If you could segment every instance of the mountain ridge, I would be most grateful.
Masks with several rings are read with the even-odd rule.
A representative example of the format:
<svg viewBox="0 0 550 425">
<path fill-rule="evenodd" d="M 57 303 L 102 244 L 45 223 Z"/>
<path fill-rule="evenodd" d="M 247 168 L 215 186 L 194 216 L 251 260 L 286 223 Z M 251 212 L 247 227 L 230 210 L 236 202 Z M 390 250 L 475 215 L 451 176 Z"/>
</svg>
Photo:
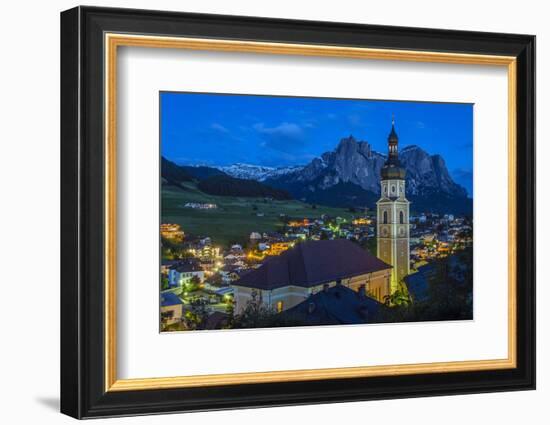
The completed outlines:
<svg viewBox="0 0 550 425">
<path fill-rule="evenodd" d="M 171 185 L 186 190 L 185 182 L 195 182 L 200 190 L 207 194 L 221 196 L 262 197 L 266 197 L 281 200 L 287 200 L 293 198 L 286 190 L 269 186 L 255 180 L 242 179 L 233 177 L 216 168 L 205 166 L 197 166 L 179 165 L 161 156 L 161 176 L 163 185 Z"/>
<path fill-rule="evenodd" d="M 276 177 L 264 180 L 268 185 L 289 191 L 294 196 L 307 202 L 317 202 L 325 196 L 321 193 L 343 183 L 344 192 L 336 194 L 342 201 L 342 206 L 358 206 L 359 199 L 370 200 L 365 206 L 373 209 L 376 203 L 372 201 L 380 195 L 380 172 L 388 156 L 373 150 L 369 142 L 358 140 L 351 135 L 342 139 L 333 151 L 326 152 L 316 158 L 299 170 Z M 455 182 L 448 171 L 443 157 L 438 154 L 431 155 L 417 145 L 409 145 L 400 150 L 399 155 L 400 162 L 407 172 L 406 179 L 406 189 L 407 197 L 411 202 L 411 210 L 415 211 L 460 213 L 472 215 L 472 199 L 468 197 L 466 189 Z M 368 196 L 360 193 L 357 187 L 369 193 Z"/>
<path fill-rule="evenodd" d="M 280 167 L 272 167 L 241 163 L 225 166 L 181 166 L 185 173 L 199 179 L 218 175 L 239 179 L 244 184 L 248 181 L 256 181 L 272 188 L 287 192 L 295 198 L 309 203 L 345 207 L 360 207 L 375 208 L 376 202 L 380 194 L 380 172 L 388 156 L 374 150 L 367 141 L 359 140 L 352 135 L 341 139 L 335 149 L 324 153 L 302 166 Z M 472 214 L 473 203 L 465 188 L 454 181 L 447 168 L 444 158 L 438 154 L 430 154 L 417 145 L 408 145 L 399 150 L 399 159 L 406 172 L 406 189 L 407 197 L 411 202 L 411 211 Z M 217 183 L 227 179 L 218 178 Z"/>
<path fill-rule="evenodd" d="M 215 166 L 213 167 L 233 177 L 243 179 L 262 181 L 300 170 L 302 166 L 277 167 L 273 167 L 258 165 L 243 163 L 237 163 L 227 166 Z"/>
</svg>

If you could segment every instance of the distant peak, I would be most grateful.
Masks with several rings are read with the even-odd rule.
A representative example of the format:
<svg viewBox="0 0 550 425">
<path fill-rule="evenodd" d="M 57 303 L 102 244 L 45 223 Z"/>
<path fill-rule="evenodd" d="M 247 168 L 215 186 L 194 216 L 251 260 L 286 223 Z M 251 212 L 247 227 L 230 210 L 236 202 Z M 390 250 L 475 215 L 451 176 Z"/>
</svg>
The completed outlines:
<svg viewBox="0 0 550 425">
<path fill-rule="evenodd" d="M 271 167 L 262 165 L 258 165 L 246 163 L 234 163 L 236 164 L 232 164 L 232 166 L 244 167 L 261 168 L 268 169 L 272 169 L 275 167 Z"/>
<path fill-rule="evenodd" d="M 355 137 L 351 134 L 347 137 L 345 137 L 341 139 L 340 143 L 351 142 L 355 142 L 357 141 Z"/>
<path fill-rule="evenodd" d="M 342 138 L 340 141 L 336 149 L 337 150 L 349 146 L 357 145 L 358 143 L 356 138 L 352 135 L 348 136 L 350 137 Z"/>
<path fill-rule="evenodd" d="M 300 165 L 296 165 L 277 167 L 272 167 L 263 165 L 259 165 L 243 163 L 235 163 L 235 164 L 224 166 L 218 166 L 217 168 L 233 177 L 237 178 L 261 181 L 276 176 L 287 174 L 304 168 Z"/>
</svg>

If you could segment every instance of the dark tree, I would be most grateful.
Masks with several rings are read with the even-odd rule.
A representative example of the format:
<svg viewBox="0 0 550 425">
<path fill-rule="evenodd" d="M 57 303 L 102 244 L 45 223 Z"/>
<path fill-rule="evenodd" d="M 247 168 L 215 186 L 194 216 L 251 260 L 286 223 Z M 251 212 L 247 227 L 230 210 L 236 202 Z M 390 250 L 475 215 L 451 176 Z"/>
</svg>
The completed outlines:
<svg viewBox="0 0 550 425">
<path fill-rule="evenodd" d="M 208 301 L 200 297 L 197 297 L 190 300 L 189 309 L 184 316 L 184 321 L 187 328 L 191 330 L 197 330 L 204 329 L 205 324 L 207 319 L 209 315 L 208 306 Z"/>
</svg>

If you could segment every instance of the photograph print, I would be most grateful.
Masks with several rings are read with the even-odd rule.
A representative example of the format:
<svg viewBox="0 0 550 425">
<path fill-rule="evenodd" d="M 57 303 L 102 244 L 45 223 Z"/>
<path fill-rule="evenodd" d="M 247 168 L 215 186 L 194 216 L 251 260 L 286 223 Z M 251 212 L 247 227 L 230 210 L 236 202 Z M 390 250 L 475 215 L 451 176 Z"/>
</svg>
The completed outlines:
<svg viewBox="0 0 550 425">
<path fill-rule="evenodd" d="M 410 322 L 473 320 L 473 104 L 203 93 L 160 92 L 160 332 L 308 326 L 351 325 Z"/>
</svg>

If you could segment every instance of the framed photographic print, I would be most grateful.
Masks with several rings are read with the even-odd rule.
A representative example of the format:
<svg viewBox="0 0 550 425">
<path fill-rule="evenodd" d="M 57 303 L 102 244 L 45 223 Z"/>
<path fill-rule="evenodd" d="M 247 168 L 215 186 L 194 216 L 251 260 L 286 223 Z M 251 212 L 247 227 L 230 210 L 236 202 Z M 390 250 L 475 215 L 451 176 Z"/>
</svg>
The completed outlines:
<svg viewBox="0 0 550 425">
<path fill-rule="evenodd" d="M 62 164 L 61 411 L 79 418 L 529 389 L 535 388 L 535 327 L 534 36 L 86 7 L 77 7 L 61 14 L 61 160 Z"/>
</svg>

